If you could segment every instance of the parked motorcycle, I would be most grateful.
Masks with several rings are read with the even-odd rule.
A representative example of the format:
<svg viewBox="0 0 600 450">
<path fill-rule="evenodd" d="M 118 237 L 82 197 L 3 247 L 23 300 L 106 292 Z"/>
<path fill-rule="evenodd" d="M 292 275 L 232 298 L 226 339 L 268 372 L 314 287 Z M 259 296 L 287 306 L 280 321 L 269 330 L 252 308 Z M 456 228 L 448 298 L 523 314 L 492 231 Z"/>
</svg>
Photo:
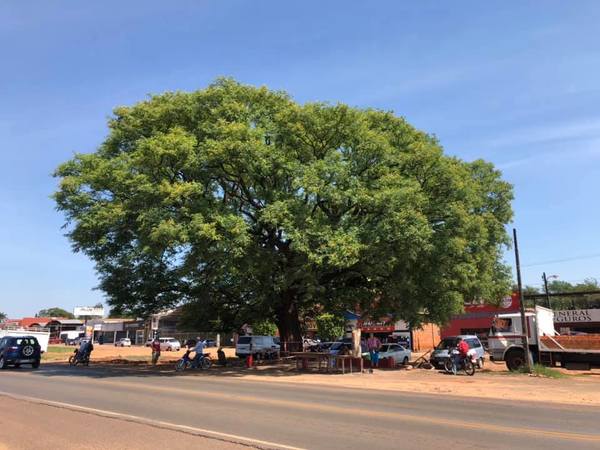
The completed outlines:
<svg viewBox="0 0 600 450">
<path fill-rule="evenodd" d="M 464 371 L 466 375 L 473 376 L 475 372 L 477 365 L 477 357 L 476 353 L 470 350 L 467 355 L 467 357 L 462 359 L 458 367 L 455 366 L 454 362 L 456 357 L 460 352 L 456 349 L 452 349 L 449 353 L 449 358 L 445 361 L 444 368 L 447 373 L 451 373 L 456 375 L 460 370 Z"/>
<path fill-rule="evenodd" d="M 195 358 L 190 358 L 191 350 L 187 350 L 180 360 L 178 360 L 175 366 L 175 371 L 180 372 L 189 369 L 199 368 L 202 369 L 208 369 L 212 366 L 212 362 L 210 358 L 210 354 L 204 353 L 202 357 L 197 364 L 195 361 Z"/>
</svg>

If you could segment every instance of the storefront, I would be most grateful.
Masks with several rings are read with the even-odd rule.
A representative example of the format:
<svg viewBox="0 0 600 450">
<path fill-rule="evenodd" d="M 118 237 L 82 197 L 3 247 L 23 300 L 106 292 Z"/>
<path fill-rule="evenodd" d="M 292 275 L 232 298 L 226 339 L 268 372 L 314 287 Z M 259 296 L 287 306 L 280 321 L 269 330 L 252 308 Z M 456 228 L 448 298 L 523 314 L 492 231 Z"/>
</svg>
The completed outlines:
<svg viewBox="0 0 600 450">
<path fill-rule="evenodd" d="M 424 351 L 432 348 L 440 341 L 440 331 L 436 324 L 423 324 L 421 328 L 412 327 L 406 321 L 400 320 L 394 322 L 389 318 L 385 317 L 376 321 L 362 318 L 356 314 L 348 312 L 346 315 L 347 325 L 347 334 L 354 328 L 360 329 L 362 337 L 365 338 L 372 333 L 383 342 L 397 342 L 409 348 L 413 351 Z"/>
<path fill-rule="evenodd" d="M 485 304 L 466 305 L 464 313 L 453 317 L 450 323 L 446 327 L 441 330 L 441 338 L 467 334 L 477 335 L 484 345 L 487 346 L 487 340 L 494 316 L 500 313 L 509 313 L 518 312 L 520 303 L 517 294 L 513 294 L 512 296 L 506 297 L 498 307 Z"/>
</svg>

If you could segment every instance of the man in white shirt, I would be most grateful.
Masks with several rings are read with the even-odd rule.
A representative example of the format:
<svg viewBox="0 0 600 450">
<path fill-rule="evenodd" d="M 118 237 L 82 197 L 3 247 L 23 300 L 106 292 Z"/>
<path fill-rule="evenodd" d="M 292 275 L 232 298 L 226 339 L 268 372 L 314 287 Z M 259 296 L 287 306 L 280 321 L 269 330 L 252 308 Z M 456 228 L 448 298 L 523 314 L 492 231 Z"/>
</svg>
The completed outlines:
<svg viewBox="0 0 600 450">
<path fill-rule="evenodd" d="M 198 338 L 195 346 L 193 350 L 195 353 L 193 364 L 196 367 L 198 367 L 201 359 L 203 357 L 203 353 L 205 345 L 205 342 L 199 338 Z"/>
</svg>

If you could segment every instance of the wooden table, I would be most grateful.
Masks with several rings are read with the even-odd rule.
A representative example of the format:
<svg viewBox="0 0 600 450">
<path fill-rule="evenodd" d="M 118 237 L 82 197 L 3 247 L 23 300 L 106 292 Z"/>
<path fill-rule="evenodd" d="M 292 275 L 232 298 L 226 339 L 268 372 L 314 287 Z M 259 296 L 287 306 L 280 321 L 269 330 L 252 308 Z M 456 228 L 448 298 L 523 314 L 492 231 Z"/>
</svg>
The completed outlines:
<svg viewBox="0 0 600 450">
<path fill-rule="evenodd" d="M 341 355 L 339 356 L 335 356 L 336 360 L 342 362 L 342 374 L 345 374 L 345 362 L 348 361 L 349 363 L 349 370 L 351 374 L 352 372 L 353 364 L 353 360 L 357 359 L 357 358 L 350 355 Z M 358 358 L 360 359 L 360 373 L 362 373 L 364 369 L 363 360 L 362 358 Z"/>
<path fill-rule="evenodd" d="M 293 352 L 289 355 L 294 357 L 296 361 L 296 368 L 300 370 L 300 362 L 302 362 L 302 368 L 307 368 L 309 360 L 317 361 L 318 365 L 318 369 L 320 372 L 323 361 L 326 363 L 326 369 L 329 373 L 331 365 L 331 361 L 337 356 L 322 352 Z"/>
</svg>

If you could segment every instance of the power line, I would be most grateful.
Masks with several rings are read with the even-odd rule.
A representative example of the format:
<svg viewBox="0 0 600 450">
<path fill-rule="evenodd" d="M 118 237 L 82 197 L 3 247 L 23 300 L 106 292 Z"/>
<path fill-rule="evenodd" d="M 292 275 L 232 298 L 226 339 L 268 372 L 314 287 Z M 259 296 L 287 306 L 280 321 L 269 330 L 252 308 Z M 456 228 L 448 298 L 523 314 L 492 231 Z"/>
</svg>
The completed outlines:
<svg viewBox="0 0 600 450">
<path fill-rule="evenodd" d="M 589 259 L 598 258 L 600 257 L 600 253 L 596 253 L 598 254 L 583 255 L 575 257 L 564 258 L 562 259 L 550 260 L 537 262 L 530 264 L 524 265 L 521 267 L 531 267 L 543 265 L 547 264 L 551 264 L 565 262 L 581 260 Z"/>
</svg>

